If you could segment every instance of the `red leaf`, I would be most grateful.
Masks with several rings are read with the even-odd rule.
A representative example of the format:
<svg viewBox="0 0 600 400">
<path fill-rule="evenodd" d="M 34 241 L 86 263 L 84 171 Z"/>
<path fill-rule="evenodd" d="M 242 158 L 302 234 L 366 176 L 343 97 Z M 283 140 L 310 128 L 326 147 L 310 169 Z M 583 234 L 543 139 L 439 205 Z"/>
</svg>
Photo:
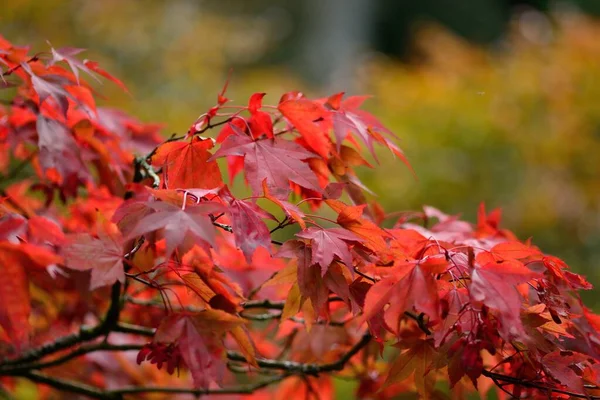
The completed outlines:
<svg viewBox="0 0 600 400">
<path fill-rule="evenodd" d="M 418 263 L 405 263 L 395 266 L 391 276 L 376 283 L 367 293 L 364 306 L 364 314 L 361 320 L 366 321 L 376 316 L 389 302 L 390 306 L 385 311 L 385 321 L 394 332 L 398 332 L 400 321 L 403 317 L 403 313 L 413 307 L 418 311 L 426 313 L 432 321 L 438 320 L 439 316 L 438 310 L 439 306 L 438 290 L 432 274 L 442 272 L 447 266 L 445 259 L 438 259 Z"/>
<path fill-rule="evenodd" d="M 384 238 L 392 236 L 372 222 L 362 217 L 363 212 L 366 205 L 354 206 L 349 206 L 337 200 L 329 199 L 325 201 L 332 209 L 338 213 L 337 222 L 346 229 L 352 232 L 364 240 L 366 246 L 375 251 L 384 251 L 388 248 Z"/>
<path fill-rule="evenodd" d="M 520 334 L 523 328 L 520 318 L 520 312 L 522 304 L 521 296 L 516 290 L 516 285 L 527 282 L 538 275 L 517 261 L 506 261 L 501 263 L 488 263 L 482 266 L 473 269 L 471 276 L 470 293 L 473 299 L 482 302 L 489 307 L 493 309 L 499 310 L 503 318 L 503 332 L 508 335 Z"/>
<path fill-rule="evenodd" d="M 269 251 L 271 247 L 271 237 L 269 229 L 262 219 L 263 218 L 276 219 L 271 215 L 263 210 L 255 204 L 247 201 L 235 199 L 226 187 L 220 193 L 220 197 L 229 203 L 228 210 L 232 218 L 232 227 L 237 246 L 241 249 L 245 256 L 247 262 L 251 263 L 255 250 L 259 247 L 263 247 Z"/>
<path fill-rule="evenodd" d="M 77 82 L 79 85 L 79 70 L 83 71 L 95 79 L 99 82 L 99 80 L 87 66 L 82 62 L 76 58 L 74 56 L 86 50 L 85 49 L 68 47 L 64 47 L 57 50 L 58 49 L 51 48 L 52 55 L 52 59 L 49 64 L 50 66 L 57 62 L 64 61 L 68 64 L 72 71 L 75 76 Z"/>
<path fill-rule="evenodd" d="M 196 388 L 207 388 L 213 380 L 218 380 L 222 376 L 225 366 L 224 358 L 220 355 L 225 351 L 222 341 L 225 332 L 234 330 L 244 324 L 243 319 L 219 310 L 205 310 L 199 313 L 191 314 L 180 313 L 170 315 L 162 321 L 154 336 L 154 343 L 168 343 L 177 342 L 181 356 L 191 373 Z M 253 348 L 249 348 L 245 338 L 243 339 L 236 334 L 235 339 L 250 357 L 249 362 L 254 363 L 253 356 Z"/>
<path fill-rule="evenodd" d="M 39 157 L 40 163 L 48 178 L 55 183 L 62 184 L 68 179 L 72 177 L 78 177 L 83 179 L 88 177 L 87 169 L 81 160 L 78 146 L 71 133 L 66 126 L 55 120 L 44 117 L 39 114 L 36 125 L 38 136 Z M 48 173 L 53 170 L 57 175 Z"/>
<path fill-rule="evenodd" d="M 541 252 L 536 248 L 530 247 L 520 242 L 516 241 L 511 241 L 507 242 L 500 243 L 494 246 L 490 251 L 496 255 L 505 259 L 521 259 L 534 256 L 542 256 Z"/>
<path fill-rule="evenodd" d="M 2 277 L 0 280 L 0 301 L 2 305 L 0 308 L 0 325 L 6 332 L 13 344 L 19 349 L 27 346 L 29 339 L 30 326 L 29 321 L 29 316 L 31 312 L 29 289 L 29 282 L 23 265 L 15 259 L 13 252 L 6 251 L 5 246 L 16 246 L 5 242 L 0 244 L 0 261 Z"/>
<path fill-rule="evenodd" d="M 327 301 L 329 290 L 321 275 L 321 270 L 315 265 L 311 258 L 311 250 L 303 242 L 295 240 L 289 240 L 282 245 L 277 255 L 279 257 L 296 258 L 297 262 L 297 279 L 301 295 L 305 298 L 310 298 L 314 309 L 318 312 L 323 308 Z"/>
<path fill-rule="evenodd" d="M 106 78 L 110 80 L 116 84 L 124 91 L 129 94 L 130 93 L 126 86 L 122 81 L 118 79 L 99 67 L 97 62 L 92 61 L 88 60 L 84 60 L 84 66 Z"/>
<path fill-rule="evenodd" d="M 578 368 L 583 372 L 581 366 L 588 366 L 590 357 L 580 353 L 569 351 L 563 351 L 557 350 L 544 356 L 541 363 L 543 367 L 552 377 L 571 390 L 581 393 L 585 393 L 582 377 L 577 374 L 573 368 Z"/>
<path fill-rule="evenodd" d="M 315 156 L 294 142 L 283 140 L 278 138 L 254 141 L 232 124 L 232 128 L 237 134 L 229 136 L 220 148 L 209 161 L 224 156 L 244 156 L 245 174 L 254 195 L 261 195 L 263 179 L 272 193 L 277 198 L 285 199 L 290 191 L 289 180 L 303 187 L 321 192 L 318 182 L 315 175 L 304 161 Z"/>
<path fill-rule="evenodd" d="M 208 214 L 212 213 L 225 211 L 225 208 L 220 204 L 212 202 L 203 202 L 197 205 L 192 204 L 183 209 L 164 202 L 151 202 L 146 204 L 154 210 L 154 212 L 143 217 L 128 234 L 125 238 L 128 240 L 154 231 L 161 230 L 166 241 L 166 255 L 170 256 L 176 248 L 184 243 L 187 235 L 199 241 L 199 244 L 209 244 L 214 245 L 215 229 Z"/>
<path fill-rule="evenodd" d="M 256 113 L 262 106 L 262 100 L 266 94 L 267 93 L 254 93 L 251 97 L 249 101 L 248 110 L 251 114 Z"/>
<path fill-rule="evenodd" d="M 353 266 L 351 253 L 347 242 L 361 242 L 365 241 L 351 232 L 341 228 L 334 228 L 326 229 L 311 227 L 296 234 L 297 237 L 311 240 L 312 258 L 312 262 L 321 265 L 321 275 L 324 276 L 333 260 L 336 255 L 351 271 Z"/>
<path fill-rule="evenodd" d="M 63 87 L 72 83 L 64 77 L 52 75 L 45 75 L 43 78 L 34 74 L 28 64 L 22 62 L 21 67 L 31 76 L 32 85 L 39 98 L 39 105 L 41 106 L 48 97 L 52 97 L 56 102 L 64 116 L 66 116 L 68 105 L 68 98 L 72 98 L 68 92 Z"/>
<path fill-rule="evenodd" d="M 212 139 L 201 139 L 195 136 L 190 143 L 182 142 L 171 142 L 161 145 L 152 159 L 152 163 L 163 168 L 163 174 L 165 177 L 165 186 L 173 189 L 180 188 L 200 188 L 211 189 L 221 187 L 223 183 L 221 177 L 221 173 L 217 164 L 215 161 L 208 161 L 212 154 L 207 151 L 213 147 L 213 143 Z"/>
<path fill-rule="evenodd" d="M 123 264 L 124 248 L 124 240 L 121 233 L 115 224 L 106 221 L 104 224 L 99 224 L 97 231 L 98 239 L 87 233 L 67 235 L 68 244 L 63 248 L 62 252 L 65 258 L 65 265 L 69 268 L 82 271 L 91 270 L 90 291 L 99 287 L 111 285 L 118 281 L 124 284 L 125 276 Z"/>
<path fill-rule="evenodd" d="M 330 140 L 328 134 L 330 119 L 328 111 L 320 104 L 305 98 L 287 100 L 278 104 L 278 109 L 303 137 L 310 149 L 327 159 L 330 152 Z"/>
</svg>

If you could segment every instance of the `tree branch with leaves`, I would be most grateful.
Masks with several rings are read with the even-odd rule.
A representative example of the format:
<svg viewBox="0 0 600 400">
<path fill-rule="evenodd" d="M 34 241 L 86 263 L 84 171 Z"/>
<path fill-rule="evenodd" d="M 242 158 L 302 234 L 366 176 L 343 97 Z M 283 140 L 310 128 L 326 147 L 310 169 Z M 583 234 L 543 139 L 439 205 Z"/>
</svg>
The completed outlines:
<svg viewBox="0 0 600 400">
<path fill-rule="evenodd" d="M 441 395 L 438 382 L 447 382 L 451 398 L 462 398 L 475 391 L 519 398 L 599 398 L 600 318 L 583 305 L 577 291 L 592 289 L 584 277 L 569 271 L 567 264 L 501 228 L 497 209 L 488 214 L 482 204 L 475 225 L 426 206 L 418 213 L 386 214 L 359 180 L 356 169 L 373 167 L 366 158 L 377 160 L 376 146 L 389 150 L 410 167 L 392 132 L 361 106 L 368 97 L 339 94 L 313 100 L 298 92 L 285 93 L 275 105 L 263 104 L 265 93 L 253 94 L 246 105 L 231 106 L 224 86 L 214 106 L 194 120 L 187 133 L 163 139 L 156 124 L 144 124 L 118 110 L 100 107 L 95 102 L 97 87 L 85 80 L 105 78 L 126 89 L 123 83 L 91 61 L 78 59 L 81 49 L 62 48 L 34 54 L 0 37 L 1 90 L 7 99 L 0 108 L 0 269 L 0 389 L 11 394 L 24 379 L 50 391 L 97 399 L 168 398 L 176 394 L 313 398 L 333 397 L 333 378 L 357 381 L 356 398 L 389 399 L 407 392 L 429 397 Z M 244 185 L 232 185 L 242 173 Z"/>
</svg>

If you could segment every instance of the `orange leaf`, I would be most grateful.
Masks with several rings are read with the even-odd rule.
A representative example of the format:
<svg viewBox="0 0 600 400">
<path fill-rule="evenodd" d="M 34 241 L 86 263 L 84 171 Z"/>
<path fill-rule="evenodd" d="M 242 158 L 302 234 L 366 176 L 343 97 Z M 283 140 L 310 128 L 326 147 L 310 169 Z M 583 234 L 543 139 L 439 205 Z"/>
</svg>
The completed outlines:
<svg viewBox="0 0 600 400">
<path fill-rule="evenodd" d="M 330 199 L 325 201 L 333 210 L 339 213 L 337 221 L 340 225 L 354 233 L 365 240 L 365 245 L 375 251 L 387 251 L 387 245 L 385 239 L 392 236 L 372 222 L 362 217 L 364 209 L 367 205 L 353 206 L 349 206 L 339 201 Z"/>
<path fill-rule="evenodd" d="M 536 248 L 530 247 L 520 242 L 516 241 L 510 241 L 495 245 L 491 250 L 491 252 L 505 259 L 519 259 L 526 258 L 532 256 L 542 256 L 541 252 Z"/>
<path fill-rule="evenodd" d="M 163 168 L 163 175 L 165 178 L 165 186 L 172 189 L 181 188 L 202 188 L 211 189 L 219 187 L 223 184 L 219 167 L 215 161 L 207 162 L 211 155 L 208 150 L 213 147 L 213 143 L 211 139 L 201 139 L 196 136 L 190 143 L 182 142 L 171 142 L 161 145 L 152 159 L 152 163 Z"/>
</svg>

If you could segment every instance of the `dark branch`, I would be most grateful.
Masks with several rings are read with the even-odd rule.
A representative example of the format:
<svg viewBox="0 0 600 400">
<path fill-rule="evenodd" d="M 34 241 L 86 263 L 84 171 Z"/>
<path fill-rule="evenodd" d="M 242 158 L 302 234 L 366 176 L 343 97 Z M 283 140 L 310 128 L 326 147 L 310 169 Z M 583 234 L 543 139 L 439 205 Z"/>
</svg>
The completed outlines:
<svg viewBox="0 0 600 400">
<path fill-rule="evenodd" d="M 8 375 L 23 374 L 28 373 L 28 371 L 52 367 L 55 366 L 60 365 L 80 356 L 97 351 L 125 351 L 140 350 L 144 345 L 136 344 L 116 345 L 105 342 L 101 342 L 82 346 L 74 350 L 69 353 L 50 361 L 23 365 L 18 365 L 11 368 L 0 367 L 0 373 Z"/>
<path fill-rule="evenodd" d="M 95 387 L 77 382 L 49 376 L 38 372 L 30 372 L 19 376 L 24 377 L 34 382 L 47 385 L 53 388 L 71 393 L 75 393 L 87 396 L 91 398 L 105 400 L 119 400 L 123 397 L 117 393 L 112 393 L 104 391 Z"/>
<path fill-rule="evenodd" d="M 482 375 L 492 379 L 498 386 L 502 388 L 497 382 L 507 382 L 507 383 L 519 386 L 532 388 L 541 390 L 545 392 L 554 392 L 571 396 L 575 398 L 596 399 L 600 399 L 600 396 L 596 396 L 585 393 L 577 393 L 553 387 L 537 382 L 527 381 L 520 378 L 510 376 L 492 372 L 487 370 L 482 370 Z"/>
<path fill-rule="evenodd" d="M 424 315 L 426 315 L 422 313 L 418 315 L 416 315 L 408 311 L 404 311 L 404 315 L 416 321 L 420 329 L 427 335 L 431 335 L 431 332 L 427 326 L 424 320 Z"/>
<path fill-rule="evenodd" d="M 171 387 L 131 387 L 113 390 L 106 393 L 108 394 L 121 396 L 128 394 L 157 393 L 188 394 L 197 396 L 208 395 L 220 395 L 243 394 L 251 394 L 258 390 L 281 381 L 291 375 L 289 374 L 282 374 L 258 382 L 254 384 L 233 387 L 229 388 L 213 389 L 191 389 Z"/>
<path fill-rule="evenodd" d="M 102 322 L 94 327 L 90 328 L 82 326 L 78 333 L 64 336 L 52 342 L 31 350 L 27 352 L 19 358 L 12 360 L 8 360 L 3 363 L 6 365 L 16 365 L 29 363 L 81 343 L 92 340 L 104 335 L 108 335 L 117 325 L 120 312 L 120 300 L 121 284 L 117 282 L 111 287 L 111 302 Z"/>
<path fill-rule="evenodd" d="M 372 337 L 369 333 L 365 333 L 362 337 L 354 346 L 337 361 L 325 364 L 308 364 L 291 361 L 283 361 L 268 359 L 257 359 L 259 367 L 267 369 L 277 369 L 292 373 L 307 375 L 317 375 L 321 373 L 328 372 L 341 371 L 349 360 L 371 341 Z M 241 354 L 234 352 L 227 352 L 227 358 L 231 361 L 246 362 L 246 358 Z"/>
</svg>

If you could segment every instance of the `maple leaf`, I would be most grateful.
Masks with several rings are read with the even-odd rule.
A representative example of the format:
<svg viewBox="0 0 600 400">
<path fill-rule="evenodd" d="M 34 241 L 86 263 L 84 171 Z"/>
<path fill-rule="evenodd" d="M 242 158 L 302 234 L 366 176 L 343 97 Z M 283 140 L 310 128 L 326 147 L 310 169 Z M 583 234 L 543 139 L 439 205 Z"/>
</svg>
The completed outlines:
<svg viewBox="0 0 600 400">
<path fill-rule="evenodd" d="M 86 72 L 90 76 L 99 82 L 101 82 L 94 73 L 82 62 L 76 58 L 74 56 L 86 50 L 85 49 L 79 48 L 67 47 L 63 47 L 59 49 L 56 49 L 51 46 L 52 59 L 48 65 L 51 66 L 58 62 L 65 61 L 69 66 L 72 70 L 78 84 L 79 84 L 79 70 Z"/>
<path fill-rule="evenodd" d="M 329 290 L 321 275 L 321 270 L 318 266 L 314 264 L 311 258 L 311 250 L 304 242 L 296 240 L 288 240 L 281 247 L 276 255 L 278 257 L 295 258 L 297 267 L 297 281 L 300 294 L 305 298 L 311 299 L 312 305 L 315 310 L 319 311 L 323 308 L 327 301 Z M 302 305 L 302 301 L 298 300 L 298 307 Z M 291 301 L 296 299 L 290 299 Z"/>
<path fill-rule="evenodd" d="M 589 367 L 591 358 L 584 354 L 576 352 L 557 350 L 543 356 L 542 361 L 543 368 L 554 378 L 569 389 L 584 393 L 584 383 L 581 376 L 574 371 L 579 370 L 581 374 L 584 368 Z"/>
<path fill-rule="evenodd" d="M 65 260 L 65 265 L 71 269 L 83 271 L 91 270 L 90 290 L 105 286 L 111 285 L 118 281 L 124 284 L 125 280 L 125 276 L 123 264 L 124 254 L 124 240 L 122 235 L 118 228 L 115 224 L 108 222 L 98 224 L 97 232 L 98 238 L 86 233 L 82 233 L 67 235 L 67 243 L 62 250 Z"/>
<path fill-rule="evenodd" d="M 2 271 L 2 279 L 0 279 L 0 301 L 4 304 L 0 308 L 0 326 L 5 330 L 13 344 L 19 349 L 24 347 L 28 344 L 30 328 L 29 319 L 31 311 L 29 288 L 29 282 L 25 270 L 21 264 L 17 263 L 2 249 L 0 252 L 0 264 Z M 4 247 L 4 243 L 0 243 L 0 248 Z"/>
<path fill-rule="evenodd" d="M 39 158 L 41 166 L 43 167 L 48 178 L 56 183 L 62 184 L 69 176 L 77 176 L 83 178 L 88 178 L 87 169 L 79 157 L 77 143 L 69 131 L 66 126 L 55 120 L 44 117 L 40 115 L 37 120 L 36 127 L 38 135 Z"/>
<path fill-rule="evenodd" d="M 521 259 L 535 256 L 539 256 L 541 258 L 542 254 L 537 248 L 531 247 L 517 241 L 510 241 L 506 242 L 503 242 L 496 245 L 490 249 L 491 253 L 504 259 Z"/>
<path fill-rule="evenodd" d="M 265 180 L 262 185 L 263 189 L 264 197 L 269 200 L 281 207 L 288 217 L 299 224 L 302 229 L 306 229 L 306 225 L 304 221 L 304 214 L 297 205 L 292 204 L 284 200 L 279 199 L 271 195 L 268 187 Z"/>
<path fill-rule="evenodd" d="M 557 280 L 565 283 L 574 289 L 583 289 L 587 290 L 592 289 L 592 285 L 582 276 L 568 271 L 568 266 L 563 261 L 556 257 L 550 256 L 543 256 L 542 262 L 552 276 Z"/>
<path fill-rule="evenodd" d="M 321 275 L 324 276 L 329 266 L 333 261 L 336 255 L 351 271 L 353 266 L 352 261 L 352 256 L 347 242 L 363 242 L 364 240 L 351 232 L 341 228 L 334 228 L 326 229 L 311 227 L 296 234 L 297 237 L 311 240 L 312 263 L 320 264 L 321 268 Z"/>
<path fill-rule="evenodd" d="M 350 133 L 360 138 L 365 144 L 375 159 L 377 159 L 373 144 L 376 141 L 386 146 L 408 166 L 412 172 L 412 168 L 401 149 L 390 140 L 382 135 L 384 134 L 396 139 L 396 135 L 387 128 L 376 118 L 371 114 L 359 108 L 365 100 L 371 96 L 351 96 L 342 101 L 344 92 L 330 96 L 325 105 L 331 109 L 334 133 L 336 137 L 336 146 L 339 153 L 342 142 Z"/>
<path fill-rule="evenodd" d="M 444 272 L 448 264 L 444 258 L 432 257 L 418 262 L 401 263 L 395 266 L 390 276 L 374 284 L 367 293 L 364 305 L 364 314 L 361 320 L 366 321 L 374 317 L 389 303 L 391 305 L 385 310 L 384 317 L 386 322 L 393 332 L 398 332 L 400 321 L 403 317 L 403 313 L 413 307 L 418 311 L 425 313 L 435 322 L 439 317 L 439 301 L 437 287 L 432 274 Z"/>
<path fill-rule="evenodd" d="M 330 124 L 331 124 L 329 112 L 319 103 L 305 98 L 291 98 L 291 99 L 280 102 L 278 108 L 282 114 L 295 128 L 302 136 L 309 148 L 327 160 L 329 155 L 331 146 L 328 134 Z"/>
<path fill-rule="evenodd" d="M 155 334 L 154 343 L 171 343 L 176 342 L 183 360 L 190 371 L 196 388 L 207 388 L 213 380 L 219 380 L 223 373 L 225 365 L 222 355 L 224 348 L 222 341 L 223 334 L 228 331 L 234 331 L 233 336 L 247 355 L 250 363 L 256 365 L 254 358 L 254 350 L 251 344 L 246 343 L 246 338 L 240 335 L 239 328 L 245 323 L 243 319 L 219 310 L 205 310 L 194 314 L 186 313 L 175 313 L 168 316 L 162 321 Z"/>
<path fill-rule="evenodd" d="M 315 156 L 296 143 L 278 138 L 254 141 L 234 126 L 230 125 L 236 134 L 229 135 L 218 151 L 208 161 L 225 156 L 244 156 L 244 164 L 246 177 L 254 195 L 260 195 L 264 179 L 270 191 L 276 198 L 285 199 L 290 191 L 289 180 L 303 187 L 314 190 L 320 193 L 321 189 L 315 175 L 304 161 Z"/>
<path fill-rule="evenodd" d="M 71 83 L 65 77 L 47 74 L 41 77 L 33 73 L 32 69 L 25 63 L 21 63 L 22 68 L 30 75 L 33 87 L 39 98 L 39 104 L 42 105 L 47 98 L 51 97 L 55 100 L 64 116 L 66 116 L 68 107 L 68 99 L 73 97 L 65 90 L 64 86 Z"/>
<path fill-rule="evenodd" d="M 0 325 L 4 328 L 12 342 L 20 350 L 28 344 L 30 327 L 29 320 L 31 308 L 28 273 L 35 269 L 44 269 L 49 266 L 62 262 L 62 257 L 45 248 L 25 243 L 16 244 L 4 241 L 0 243 L 0 266 L 3 276 L 0 280 L 0 299 L 3 305 L 0 309 Z"/>
<path fill-rule="evenodd" d="M 124 91 L 129 94 L 130 93 L 125 84 L 120 80 L 110 74 L 101 68 L 99 66 L 97 62 L 89 60 L 84 60 L 83 64 L 90 70 L 97 73 L 105 78 L 110 80 L 116 84 Z"/>
<path fill-rule="evenodd" d="M 489 307 L 500 311 L 503 319 L 503 325 L 502 330 L 505 335 L 509 335 L 521 334 L 523 330 L 520 318 L 520 312 L 522 301 L 520 296 L 516 289 L 516 285 L 527 282 L 530 280 L 539 276 L 539 274 L 535 273 L 518 261 L 506 261 L 497 263 L 491 262 L 474 268 L 471 274 L 471 282 L 469 287 L 470 293 L 473 299 L 482 302 Z"/>
<path fill-rule="evenodd" d="M 268 113 L 258 110 L 262 105 L 262 99 L 265 95 L 265 93 L 256 93 L 251 96 L 249 102 L 248 109 L 251 115 L 248 123 L 252 137 L 257 139 L 264 135 L 269 138 L 273 138 L 273 125 L 271 117 Z"/>
<path fill-rule="evenodd" d="M 158 167 L 162 167 L 164 177 L 164 186 L 172 188 L 196 188 L 213 189 L 222 186 L 221 173 L 217 164 L 215 161 L 207 161 L 212 155 L 208 150 L 214 146 L 212 139 L 202 139 L 198 137 L 194 137 L 189 143 L 185 142 L 169 142 L 160 146 L 152 158 L 152 163 Z"/>
<path fill-rule="evenodd" d="M 410 347 L 410 348 L 399 355 L 392 364 L 384 384 L 384 388 L 394 383 L 403 381 L 409 377 L 414 373 L 414 380 L 418 393 L 424 396 L 428 393 L 432 391 L 435 381 L 435 375 L 430 373 L 433 368 L 433 363 L 435 358 L 436 352 L 430 340 L 419 340 Z"/>
<path fill-rule="evenodd" d="M 366 205 L 354 206 L 349 206 L 337 200 L 329 199 L 325 201 L 332 209 L 338 213 L 337 221 L 341 226 L 355 234 L 364 240 L 365 245 L 375 251 L 384 251 L 388 248 L 385 239 L 392 236 L 381 228 L 372 222 L 362 217 Z"/>
<path fill-rule="evenodd" d="M 207 243 L 214 246 L 215 229 L 209 216 L 210 213 L 221 212 L 226 210 L 222 205 L 214 202 L 203 202 L 199 204 L 188 205 L 185 209 L 163 202 L 150 202 L 146 204 L 155 212 L 143 217 L 126 236 L 125 239 L 129 240 L 141 235 L 160 230 L 166 240 L 166 255 L 169 256 L 174 252 L 175 248 L 183 244 L 187 235 L 191 235 L 202 244 Z"/>
<path fill-rule="evenodd" d="M 219 194 L 221 198 L 227 202 L 229 206 L 227 211 L 231 214 L 233 231 L 237 246 L 241 249 L 248 263 L 251 263 L 253 255 L 256 249 L 260 246 L 270 251 L 271 243 L 271 235 L 269 230 L 262 218 L 266 218 L 276 220 L 275 217 L 263 210 L 255 204 L 247 201 L 235 199 L 231 194 L 227 188 L 223 188 Z"/>
</svg>

